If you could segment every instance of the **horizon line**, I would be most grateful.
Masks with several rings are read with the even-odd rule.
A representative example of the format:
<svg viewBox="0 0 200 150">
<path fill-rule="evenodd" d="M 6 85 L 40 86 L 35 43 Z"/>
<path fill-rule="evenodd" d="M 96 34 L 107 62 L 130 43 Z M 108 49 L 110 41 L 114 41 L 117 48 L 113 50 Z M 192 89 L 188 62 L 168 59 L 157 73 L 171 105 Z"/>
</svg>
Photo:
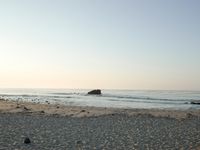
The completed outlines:
<svg viewBox="0 0 200 150">
<path fill-rule="evenodd" d="M 196 90 L 182 89 L 131 89 L 121 88 L 123 89 L 118 88 L 114 89 L 116 88 L 51 88 L 47 87 L 49 88 L 43 87 L 21 87 L 15 88 L 17 87 L 0 87 L 0 89 L 28 89 L 26 90 L 31 89 L 42 89 L 57 90 L 91 90 L 95 89 L 106 90 L 117 90 L 132 91 L 183 91 L 188 92 L 186 91 L 190 92 L 191 91 L 200 92 L 200 90 Z"/>
</svg>

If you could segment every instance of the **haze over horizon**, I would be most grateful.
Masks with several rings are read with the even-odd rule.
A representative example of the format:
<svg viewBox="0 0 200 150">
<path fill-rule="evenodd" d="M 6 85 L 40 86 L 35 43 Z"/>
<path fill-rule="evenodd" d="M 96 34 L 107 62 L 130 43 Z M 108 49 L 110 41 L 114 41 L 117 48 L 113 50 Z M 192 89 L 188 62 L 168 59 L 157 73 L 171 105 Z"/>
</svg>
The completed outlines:
<svg viewBox="0 0 200 150">
<path fill-rule="evenodd" d="M 200 1 L 196 0 L 191 1 L 185 0 L 169 1 L 157 0 L 125 0 L 59 0 L 55 1 L 51 0 L 45 0 L 41 1 L 37 0 L 0 0 L 0 88 L 74 88 L 78 89 L 82 88 L 90 89 L 94 88 L 111 89 L 126 89 L 179 90 L 200 90 L 200 8 Z"/>
</svg>

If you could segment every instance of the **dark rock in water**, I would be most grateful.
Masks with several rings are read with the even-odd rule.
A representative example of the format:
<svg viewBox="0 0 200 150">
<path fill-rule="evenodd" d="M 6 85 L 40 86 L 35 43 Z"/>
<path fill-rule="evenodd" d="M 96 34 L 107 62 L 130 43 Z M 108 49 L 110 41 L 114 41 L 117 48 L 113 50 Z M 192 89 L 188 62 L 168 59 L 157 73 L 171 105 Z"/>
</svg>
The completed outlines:
<svg viewBox="0 0 200 150">
<path fill-rule="evenodd" d="M 50 104 L 50 102 L 48 101 L 44 101 L 48 104 Z"/>
<path fill-rule="evenodd" d="M 29 138 L 27 136 L 24 140 L 25 145 L 26 144 L 30 144 L 31 142 Z"/>
<path fill-rule="evenodd" d="M 200 101 L 192 101 L 191 104 L 193 104 L 200 105 Z"/>
<path fill-rule="evenodd" d="M 93 90 L 87 93 L 90 95 L 101 95 L 101 90 L 97 89 L 95 90 Z"/>
</svg>

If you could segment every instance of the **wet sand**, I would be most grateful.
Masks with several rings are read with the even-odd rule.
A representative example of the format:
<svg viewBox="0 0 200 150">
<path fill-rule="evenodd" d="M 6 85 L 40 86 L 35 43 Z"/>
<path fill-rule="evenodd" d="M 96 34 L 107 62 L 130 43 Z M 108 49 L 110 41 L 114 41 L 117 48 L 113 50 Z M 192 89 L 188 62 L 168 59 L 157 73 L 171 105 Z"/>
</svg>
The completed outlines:
<svg viewBox="0 0 200 150">
<path fill-rule="evenodd" d="M 110 114 L 118 114 L 137 115 L 144 114 L 151 115 L 157 117 L 168 117 L 172 118 L 181 119 L 185 118 L 191 115 L 196 116 L 200 116 L 200 110 L 182 110 L 152 109 L 133 109 L 113 108 L 109 108 L 91 107 L 71 106 L 67 106 L 56 104 L 51 104 L 48 102 L 45 104 L 34 103 L 30 102 L 12 101 L 1 99 L 0 100 L 0 113 L 28 113 L 37 114 L 54 115 L 66 116 L 79 117 L 83 117 L 98 116 Z"/>
</svg>

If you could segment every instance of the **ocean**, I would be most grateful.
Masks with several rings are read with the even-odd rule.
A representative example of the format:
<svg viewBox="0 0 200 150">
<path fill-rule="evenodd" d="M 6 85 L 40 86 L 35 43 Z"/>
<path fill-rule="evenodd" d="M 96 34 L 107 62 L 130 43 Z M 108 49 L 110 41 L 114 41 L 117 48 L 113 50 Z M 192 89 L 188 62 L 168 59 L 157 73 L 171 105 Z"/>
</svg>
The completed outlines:
<svg viewBox="0 0 200 150">
<path fill-rule="evenodd" d="M 0 89 L 0 98 L 8 99 L 14 101 L 25 101 L 39 103 L 44 103 L 59 104 L 73 106 L 86 106 L 103 107 L 122 108 L 126 108 L 153 109 L 151 108 L 158 109 L 172 109 L 177 110 L 196 109 L 200 109 L 200 105 L 189 104 L 191 101 L 200 100 L 200 91 L 175 91 L 153 90 L 102 90 L 102 95 L 100 96 L 90 95 L 86 95 L 89 90 L 67 89 Z"/>
</svg>

